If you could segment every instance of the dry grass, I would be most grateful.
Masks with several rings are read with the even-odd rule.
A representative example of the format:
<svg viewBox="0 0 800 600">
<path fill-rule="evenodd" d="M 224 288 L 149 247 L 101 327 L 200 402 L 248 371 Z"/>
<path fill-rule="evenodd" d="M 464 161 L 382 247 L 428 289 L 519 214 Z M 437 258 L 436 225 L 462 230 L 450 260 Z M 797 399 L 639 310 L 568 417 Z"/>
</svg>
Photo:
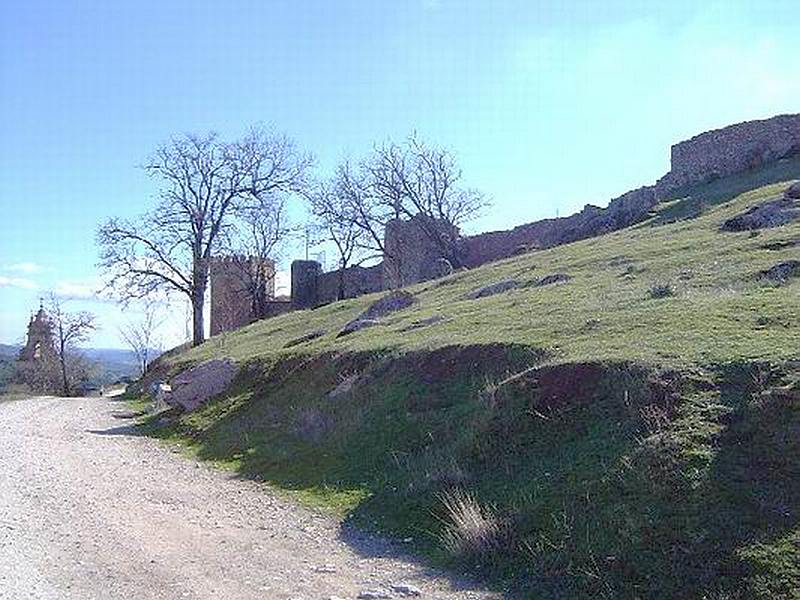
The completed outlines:
<svg viewBox="0 0 800 600">
<path fill-rule="evenodd" d="M 480 505 L 472 495 L 460 489 L 454 489 L 440 494 L 440 499 L 445 511 L 445 526 L 440 535 L 440 542 L 447 552 L 456 559 L 487 559 L 500 548 L 503 529 L 493 507 Z"/>
</svg>

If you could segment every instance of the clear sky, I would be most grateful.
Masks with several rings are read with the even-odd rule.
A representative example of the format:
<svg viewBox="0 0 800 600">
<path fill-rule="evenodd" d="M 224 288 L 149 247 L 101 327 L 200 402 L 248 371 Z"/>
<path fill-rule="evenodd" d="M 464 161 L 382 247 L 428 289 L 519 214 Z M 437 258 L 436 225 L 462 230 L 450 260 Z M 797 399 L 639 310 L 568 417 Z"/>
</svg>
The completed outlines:
<svg viewBox="0 0 800 600">
<path fill-rule="evenodd" d="M 94 228 L 110 215 L 132 216 L 146 209 L 156 191 L 137 167 L 158 144 L 176 133 L 215 130 L 231 138 L 258 121 L 286 133 L 318 157 L 320 175 L 345 156 L 356 157 L 387 137 L 401 138 L 412 131 L 456 151 L 469 184 L 490 194 L 494 207 L 469 227 L 474 231 L 495 229 L 578 210 L 586 203 L 605 205 L 610 198 L 658 178 L 668 170 L 669 145 L 702 131 L 744 120 L 800 111 L 800 1 L 709 2 L 478 0 L 113 1 L 28 0 L 4 3 L 0 13 L 0 294 L 0 342 L 21 342 L 29 314 L 45 289 L 73 297 L 73 307 L 96 311 L 102 326 L 91 345 L 118 348 L 119 306 L 91 297 L 99 286 Z M 163 331 L 169 345 L 184 332 L 181 318 L 172 318 Z"/>
</svg>

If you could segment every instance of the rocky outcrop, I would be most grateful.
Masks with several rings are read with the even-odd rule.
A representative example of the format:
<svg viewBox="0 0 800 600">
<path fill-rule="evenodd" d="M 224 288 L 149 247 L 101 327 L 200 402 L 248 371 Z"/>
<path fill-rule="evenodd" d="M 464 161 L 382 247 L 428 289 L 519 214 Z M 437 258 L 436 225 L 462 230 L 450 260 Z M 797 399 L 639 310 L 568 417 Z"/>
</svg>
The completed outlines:
<svg viewBox="0 0 800 600">
<path fill-rule="evenodd" d="M 337 337 L 345 336 L 365 328 L 379 324 L 381 318 L 387 315 L 409 307 L 416 301 L 415 296 L 407 291 L 399 290 L 390 293 L 375 302 L 363 313 L 353 320 L 346 324 Z"/>
<path fill-rule="evenodd" d="M 784 198 L 789 199 L 800 199 L 800 181 L 798 181 L 788 187 L 784 192 Z"/>
<path fill-rule="evenodd" d="M 519 282 L 512 279 L 502 281 L 479 288 L 470 292 L 466 296 L 467 299 L 474 300 L 500 294 L 519 287 Z"/>
<path fill-rule="evenodd" d="M 749 209 L 745 212 L 725 221 L 720 228 L 724 231 L 734 232 L 766 228 L 777 227 L 800 219 L 800 201 L 788 198 L 782 198 L 766 202 Z"/>
<path fill-rule="evenodd" d="M 761 279 L 779 285 L 785 284 L 792 278 L 800 276 L 800 260 L 790 260 L 775 264 L 770 268 L 764 271 L 759 274 Z"/>
<path fill-rule="evenodd" d="M 165 399 L 168 404 L 181 407 L 185 411 L 194 411 L 210 399 L 224 392 L 232 382 L 237 372 L 237 366 L 230 359 L 214 359 L 187 370 L 175 377 L 170 383 L 170 390 Z"/>
</svg>

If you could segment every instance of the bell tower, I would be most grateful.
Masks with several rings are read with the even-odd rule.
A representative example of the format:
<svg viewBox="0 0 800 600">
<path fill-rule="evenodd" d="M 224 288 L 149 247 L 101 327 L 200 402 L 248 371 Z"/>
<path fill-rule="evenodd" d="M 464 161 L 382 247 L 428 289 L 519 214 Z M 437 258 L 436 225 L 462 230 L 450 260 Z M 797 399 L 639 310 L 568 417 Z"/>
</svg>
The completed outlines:
<svg viewBox="0 0 800 600">
<path fill-rule="evenodd" d="M 32 316 L 28 326 L 27 339 L 27 343 L 20 353 L 19 361 L 39 361 L 55 355 L 55 350 L 52 327 L 52 323 L 43 306 L 43 301 L 40 301 L 40 309 Z"/>
</svg>

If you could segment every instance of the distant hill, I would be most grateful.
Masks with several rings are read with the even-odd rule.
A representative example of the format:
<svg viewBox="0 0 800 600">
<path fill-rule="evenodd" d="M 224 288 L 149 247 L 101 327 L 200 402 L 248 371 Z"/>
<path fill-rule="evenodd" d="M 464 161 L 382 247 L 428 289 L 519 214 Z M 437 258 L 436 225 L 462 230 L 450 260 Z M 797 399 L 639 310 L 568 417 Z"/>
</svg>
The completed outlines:
<svg viewBox="0 0 800 600">
<path fill-rule="evenodd" d="M 107 348 L 81 348 L 80 351 L 95 367 L 90 383 L 98 386 L 113 383 L 124 377 L 137 377 L 139 373 L 138 361 L 132 350 Z M 0 391 L 4 388 L 10 379 L 13 369 L 13 364 L 20 352 L 21 346 L 9 344 L 0 344 Z M 151 357 L 155 358 L 159 353 L 153 349 Z"/>
</svg>

